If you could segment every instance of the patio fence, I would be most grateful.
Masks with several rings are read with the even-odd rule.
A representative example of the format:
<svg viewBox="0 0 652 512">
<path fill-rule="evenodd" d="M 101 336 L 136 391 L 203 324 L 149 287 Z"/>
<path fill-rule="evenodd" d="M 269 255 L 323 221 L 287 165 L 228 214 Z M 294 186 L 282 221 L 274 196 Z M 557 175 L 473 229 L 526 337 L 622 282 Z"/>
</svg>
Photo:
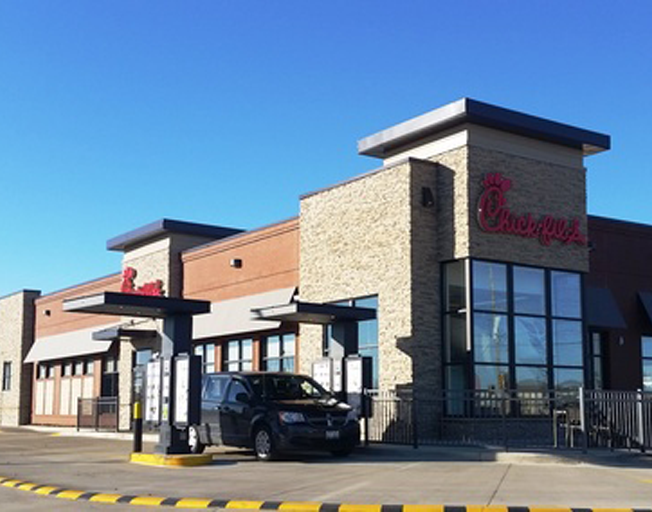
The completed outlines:
<svg viewBox="0 0 652 512">
<path fill-rule="evenodd" d="M 375 442 L 418 445 L 493 445 L 505 447 L 563 447 L 588 449 L 602 447 L 644 450 L 652 449 L 652 394 L 639 391 L 601 391 L 580 389 L 566 392 L 553 391 L 487 390 L 444 391 L 424 397 L 416 397 L 410 392 L 366 391 L 366 407 L 371 409 L 371 416 L 364 421 L 365 442 Z"/>
<path fill-rule="evenodd" d="M 84 428 L 89 428 L 97 431 L 104 430 L 117 432 L 119 425 L 119 418 L 118 397 L 98 397 L 96 398 L 79 398 L 77 412 L 77 430 Z"/>
</svg>

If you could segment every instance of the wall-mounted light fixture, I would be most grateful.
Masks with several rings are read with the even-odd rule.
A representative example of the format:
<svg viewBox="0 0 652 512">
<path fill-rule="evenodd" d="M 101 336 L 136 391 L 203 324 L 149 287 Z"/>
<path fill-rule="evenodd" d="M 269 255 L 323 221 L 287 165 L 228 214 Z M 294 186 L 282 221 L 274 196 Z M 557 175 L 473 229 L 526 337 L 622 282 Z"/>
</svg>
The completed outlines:
<svg viewBox="0 0 652 512">
<path fill-rule="evenodd" d="M 230 266 L 233 268 L 241 268 L 242 266 L 242 259 L 238 258 L 235 258 L 230 260 Z"/>
<path fill-rule="evenodd" d="M 422 206 L 426 207 L 430 207 L 434 206 L 434 196 L 431 188 L 429 187 L 422 187 L 422 199 L 421 197 Z"/>
<path fill-rule="evenodd" d="M 51 310 L 47 309 L 46 308 L 43 312 L 43 315 L 46 316 L 51 316 Z"/>
</svg>

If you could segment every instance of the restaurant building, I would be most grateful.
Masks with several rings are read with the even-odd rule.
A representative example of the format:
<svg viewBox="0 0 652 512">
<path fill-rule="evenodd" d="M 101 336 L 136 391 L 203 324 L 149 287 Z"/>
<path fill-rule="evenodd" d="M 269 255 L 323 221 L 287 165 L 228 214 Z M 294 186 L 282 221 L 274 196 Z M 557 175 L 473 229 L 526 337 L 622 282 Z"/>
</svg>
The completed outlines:
<svg viewBox="0 0 652 512">
<path fill-rule="evenodd" d="M 161 321 L 64 312 L 63 301 L 104 291 L 116 291 L 211 301 L 211 312 L 194 318 L 193 339 L 195 353 L 202 356 L 204 372 L 227 370 L 278 370 L 311 373 L 314 361 L 357 354 L 372 358 L 372 386 L 384 390 L 410 390 L 423 397 L 445 390 L 484 389 L 527 391 L 564 390 L 580 387 L 628 390 L 652 387 L 652 226 L 586 215 L 586 158 L 611 148 L 609 136 L 465 98 L 358 141 L 359 154 L 380 159 L 378 169 L 301 197 L 298 217 L 250 231 L 163 219 L 107 241 L 107 249 L 124 253 L 122 267 L 117 273 L 46 295 L 27 290 L 0 299 L 0 360 L 3 366 L 0 423 L 75 425 L 77 398 L 119 397 L 121 427 L 129 427 L 133 367 L 147 362 L 159 350 Z"/>
</svg>

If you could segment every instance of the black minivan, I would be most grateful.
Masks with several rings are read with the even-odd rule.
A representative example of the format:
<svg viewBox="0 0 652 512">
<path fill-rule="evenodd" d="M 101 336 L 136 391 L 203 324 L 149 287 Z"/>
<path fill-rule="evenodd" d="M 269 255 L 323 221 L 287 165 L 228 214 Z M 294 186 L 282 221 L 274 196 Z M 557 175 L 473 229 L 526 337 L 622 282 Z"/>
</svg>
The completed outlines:
<svg viewBox="0 0 652 512">
<path fill-rule="evenodd" d="M 189 426 L 189 444 L 193 453 L 201 453 L 207 445 L 222 445 L 253 448 L 257 459 L 265 461 L 273 459 L 279 452 L 298 449 L 311 450 L 315 449 L 329 451 L 338 456 L 345 456 L 351 453 L 360 440 L 360 428 L 356 412 L 348 405 L 335 398 L 309 376 L 287 373 L 259 372 L 226 372 L 203 375 L 202 400 L 201 424 Z"/>
</svg>

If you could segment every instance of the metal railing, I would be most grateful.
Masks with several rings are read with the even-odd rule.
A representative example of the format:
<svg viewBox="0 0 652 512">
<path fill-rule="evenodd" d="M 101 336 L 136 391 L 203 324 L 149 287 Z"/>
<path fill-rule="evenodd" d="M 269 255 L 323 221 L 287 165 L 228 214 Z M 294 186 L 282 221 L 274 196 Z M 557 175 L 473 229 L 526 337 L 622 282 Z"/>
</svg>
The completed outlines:
<svg viewBox="0 0 652 512">
<path fill-rule="evenodd" d="M 79 398 L 77 406 L 77 430 L 84 428 L 94 429 L 95 431 L 106 430 L 118 432 L 119 428 L 119 409 L 117 397 L 98 397 L 94 398 Z"/>
<path fill-rule="evenodd" d="M 652 393 L 604 391 L 589 391 L 580 389 L 571 392 L 502 390 L 466 390 L 446 391 L 416 397 L 410 392 L 400 392 L 368 390 L 366 394 L 371 416 L 364 421 L 365 441 L 404 444 L 444 444 L 449 445 L 472 444 L 498 445 L 505 447 L 580 447 L 584 449 L 592 447 L 624 448 L 647 450 L 652 448 Z"/>
</svg>

